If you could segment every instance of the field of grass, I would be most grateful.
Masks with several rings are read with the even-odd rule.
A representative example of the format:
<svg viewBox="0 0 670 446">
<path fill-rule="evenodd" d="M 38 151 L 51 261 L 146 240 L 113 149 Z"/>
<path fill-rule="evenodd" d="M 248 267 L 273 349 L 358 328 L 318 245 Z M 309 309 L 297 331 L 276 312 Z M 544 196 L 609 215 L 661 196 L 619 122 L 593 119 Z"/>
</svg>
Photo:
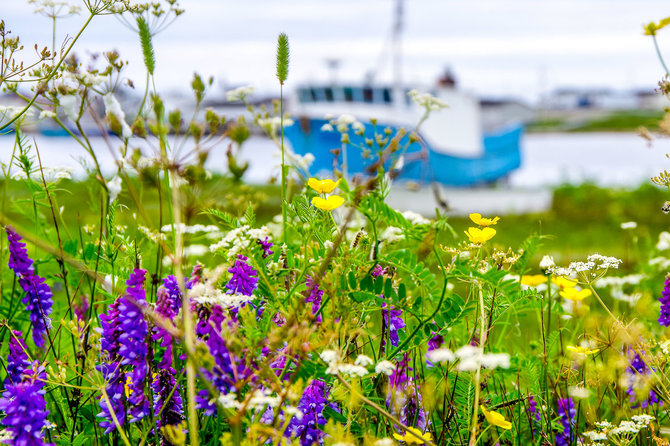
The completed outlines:
<svg viewBox="0 0 670 446">
<path fill-rule="evenodd" d="M 659 123 L 665 112 L 660 110 L 627 110 L 625 111 L 615 111 L 595 117 L 585 118 L 578 118 L 567 115 L 563 117 L 553 117 L 541 119 L 527 124 L 527 131 L 532 133 L 549 132 L 636 132 L 641 126 L 651 131 L 657 131 Z"/>
</svg>

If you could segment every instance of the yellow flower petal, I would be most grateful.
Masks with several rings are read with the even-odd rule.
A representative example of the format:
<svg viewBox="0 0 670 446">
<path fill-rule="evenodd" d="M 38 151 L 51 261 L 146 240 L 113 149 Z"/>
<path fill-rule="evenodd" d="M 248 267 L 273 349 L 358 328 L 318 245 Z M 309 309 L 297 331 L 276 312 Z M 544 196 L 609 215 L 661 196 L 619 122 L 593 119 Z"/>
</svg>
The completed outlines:
<svg viewBox="0 0 670 446">
<path fill-rule="evenodd" d="M 402 436 L 398 433 L 394 433 L 393 436 L 396 440 L 404 442 L 408 444 L 425 444 L 425 441 L 432 441 L 432 436 L 429 432 L 423 433 L 418 428 L 409 427 L 404 436 Z"/>
<path fill-rule="evenodd" d="M 493 411 L 489 411 L 483 406 L 479 406 L 486 419 L 491 425 L 497 426 L 503 429 L 510 430 L 512 427 L 512 422 L 506 421 L 503 415 L 497 412 Z"/>
<path fill-rule="evenodd" d="M 577 280 L 575 279 L 571 279 L 563 276 L 560 276 L 552 278 L 552 283 L 557 286 L 562 290 L 566 289 L 567 288 L 571 288 L 577 285 Z"/>
<path fill-rule="evenodd" d="M 495 229 L 487 227 L 481 228 L 470 227 L 465 233 L 468 237 L 471 243 L 478 244 L 482 244 L 494 237 L 496 233 Z"/>
<path fill-rule="evenodd" d="M 541 274 L 535 275 L 527 275 L 521 276 L 520 282 L 524 285 L 530 287 L 535 287 L 539 285 L 547 282 L 547 277 Z"/>
<path fill-rule="evenodd" d="M 336 195 L 332 195 L 325 199 L 321 197 L 314 197 L 311 202 L 313 206 L 323 210 L 330 211 L 340 206 L 344 203 L 344 198 L 340 196 Z"/>
<path fill-rule="evenodd" d="M 479 213 L 473 213 L 469 214 L 470 219 L 476 224 L 483 227 L 486 227 L 497 224 L 500 218 L 499 217 L 489 218 L 485 218 Z"/>
<path fill-rule="evenodd" d="M 341 180 L 339 178 L 336 182 L 330 179 L 319 180 L 315 178 L 310 178 L 308 181 L 308 185 L 313 189 L 319 193 L 323 194 L 327 194 L 332 192 L 338 185 Z"/>
<path fill-rule="evenodd" d="M 559 294 L 566 299 L 570 300 L 574 302 L 579 302 L 590 296 L 592 294 L 591 290 L 586 289 L 578 290 L 573 287 L 571 288 L 567 288 L 560 292 Z"/>
<path fill-rule="evenodd" d="M 590 355 L 598 352 L 600 350 L 598 349 L 591 349 L 581 346 L 567 346 L 566 349 L 571 352 L 580 355 Z"/>
</svg>

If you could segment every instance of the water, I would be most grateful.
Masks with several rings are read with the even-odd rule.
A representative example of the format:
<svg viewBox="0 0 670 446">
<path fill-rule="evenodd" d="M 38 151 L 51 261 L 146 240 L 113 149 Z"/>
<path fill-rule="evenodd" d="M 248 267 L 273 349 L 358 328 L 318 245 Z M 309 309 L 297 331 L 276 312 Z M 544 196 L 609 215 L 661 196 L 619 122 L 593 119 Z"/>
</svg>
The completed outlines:
<svg viewBox="0 0 670 446">
<path fill-rule="evenodd" d="M 512 188 L 545 188 L 564 183 L 579 183 L 590 181 L 603 186 L 635 187 L 648 180 L 662 170 L 670 168 L 670 160 L 664 155 L 670 152 L 670 139 L 656 139 L 651 147 L 644 139 L 634 133 L 569 133 L 565 134 L 533 134 L 524 136 L 522 144 L 522 167 L 510 175 L 509 183 Z M 90 158 L 81 146 L 69 138 L 48 137 L 41 135 L 34 135 L 34 142 L 39 149 L 43 166 L 73 168 L 76 177 L 83 175 L 82 160 L 87 165 L 91 165 Z M 264 183 L 272 176 L 278 176 L 280 159 L 277 150 L 270 140 L 253 136 L 243 147 L 242 156 L 251 165 L 244 178 L 250 183 Z M 118 156 L 118 140 L 112 138 L 112 148 L 100 137 L 94 137 L 92 142 L 103 171 L 107 175 L 113 174 Z M 207 167 L 214 172 L 225 172 L 227 143 L 221 143 L 211 148 Z M 11 156 L 14 140 L 14 135 L 0 136 L 0 162 L 7 163 Z M 186 160 L 193 156 L 186 143 L 179 151 L 179 157 Z M 158 147 L 142 143 L 144 154 L 157 153 Z"/>
</svg>

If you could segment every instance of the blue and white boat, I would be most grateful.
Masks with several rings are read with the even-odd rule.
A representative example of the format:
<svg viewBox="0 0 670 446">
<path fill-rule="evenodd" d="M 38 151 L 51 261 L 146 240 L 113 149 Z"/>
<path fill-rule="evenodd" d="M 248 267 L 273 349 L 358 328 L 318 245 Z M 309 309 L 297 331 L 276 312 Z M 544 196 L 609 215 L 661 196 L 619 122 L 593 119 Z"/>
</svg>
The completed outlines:
<svg viewBox="0 0 670 446">
<path fill-rule="evenodd" d="M 311 86 L 300 87 L 291 105 L 291 114 L 294 124 L 285 128 L 285 134 L 295 153 L 303 155 L 311 153 L 316 157 L 311 169 L 313 173 L 332 170 L 335 165 L 349 175 L 363 172 L 378 158 L 365 156 L 360 147 L 364 147 L 366 138 L 373 140 L 375 133 L 382 134 L 388 126 L 394 133 L 403 127 L 408 133 L 414 130 L 426 109 L 411 101 L 404 89 L 390 87 L 335 85 Z M 422 183 L 437 182 L 447 186 L 468 186 L 492 183 L 507 176 L 521 164 L 520 147 L 523 125 L 511 124 L 484 132 L 482 128 L 482 113 L 478 99 L 455 89 L 450 83 L 442 83 L 429 93 L 448 104 L 448 108 L 432 111 L 428 119 L 421 124 L 418 132 L 421 142 L 413 142 L 403 154 L 398 178 Z M 342 145 L 340 132 L 329 130 L 327 116 L 351 115 L 364 126 L 362 134 L 349 133 L 350 143 Z M 386 167 L 390 167 L 398 159 L 387 162 Z M 377 121 L 375 126 L 371 121 L 372 117 Z"/>
</svg>

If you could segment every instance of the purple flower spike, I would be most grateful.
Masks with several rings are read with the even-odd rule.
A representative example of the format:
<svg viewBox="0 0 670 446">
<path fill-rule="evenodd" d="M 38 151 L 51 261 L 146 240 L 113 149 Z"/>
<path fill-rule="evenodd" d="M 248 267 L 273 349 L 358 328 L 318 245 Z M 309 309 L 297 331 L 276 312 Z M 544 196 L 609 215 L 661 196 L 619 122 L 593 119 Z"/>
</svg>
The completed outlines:
<svg viewBox="0 0 670 446">
<path fill-rule="evenodd" d="M 306 387 L 299 403 L 298 408 L 303 414 L 302 419 L 298 420 L 295 416 L 290 420 L 288 430 L 291 434 L 291 436 L 299 438 L 301 446 L 311 446 L 317 444 L 322 444 L 325 434 L 319 429 L 319 425 L 325 425 L 326 421 L 323 412 L 327 405 L 336 410 L 337 407 L 327 401 L 328 392 L 325 383 L 315 379 Z"/>
<path fill-rule="evenodd" d="M 49 413 L 46 409 L 44 382 L 47 378 L 44 368 L 35 362 L 30 369 L 26 370 L 21 381 L 7 385 L 5 391 L 0 399 L 0 410 L 6 414 L 0 422 L 12 436 L 11 444 L 19 446 L 39 446 L 45 444 L 43 431 L 47 424 L 47 417 Z"/>
<path fill-rule="evenodd" d="M 86 295 L 82 295 L 79 301 L 73 305 L 73 310 L 78 321 L 85 322 L 87 319 L 87 312 L 90 307 L 90 303 Z"/>
<path fill-rule="evenodd" d="M 155 375 L 152 385 L 153 395 L 154 395 L 153 408 L 158 429 L 164 426 L 178 426 L 184 419 L 182 398 L 179 391 L 179 387 L 175 377 L 176 373 L 174 369 L 170 368 L 161 370 Z"/>
<path fill-rule="evenodd" d="M 537 405 L 537 401 L 535 399 L 533 395 L 529 395 L 528 400 L 528 411 L 531 417 L 531 420 L 538 424 L 541 422 L 541 413 Z"/>
<path fill-rule="evenodd" d="M 157 325 L 153 327 L 152 340 L 159 343 L 163 347 L 165 348 L 161 362 L 159 363 L 159 367 L 163 369 L 171 368 L 172 364 L 173 339 L 169 332 Z M 172 298 L 168 289 L 164 287 L 160 287 L 157 291 L 157 298 L 155 311 L 159 315 L 169 321 L 174 321 L 176 314 L 172 302 Z"/>
<path fill-rule="evenodd" d="M 51 327 L 51 320 L 50 316 L 53 303 L 51 290 L 43 278 L 34 273 L 33 261 L 28 256 L 25 244 L 21 242 L 21 238 L 12 228 L 8 226 L 6 232 L 8 237 L 10 257 L 9 260 L 9 266 L 15 273 L 19 280 L 19 285 L 26 294 L 22 300 L 30 314 L 30 318 L 33 332 L 32 335 L 34 343 L 38 347 L 42 347 L 47 336 L 47 332 Z"/>
<path fill-rule="evenodd" d="M 105 390 L 109 400 L 105 399 L 104 395 L 101 395 L 99 403 L 101 411 L 97 416 L 103 419 L 99 424 L 101 428 L 105 430 L 104 433 L 108 434 L 116 430 L 116 425 L 111 414 L 113 412 L 119 424 L 124 425 L 126 418 L 124 407 L 124 388 L 126 377 L 122 371 L 119 362 L 102 363 L 96 367 L 102 374 L 107 384 Z"/>
<path fill-rule="evenodd" d="M 169 296 L 169 302 L 175 317 L 178 313 L 182 306 L 182 294 L 180 290 L 178 282 L 175 276 L 169 274 L 163 281 L 163 285 L 167 291 Z"/>
<path fill-rule="evenodd" d="M 257 272 L 253 267 L 246 263 L 247 258 L 245 256 L 239 255 L 233 267 L 228 270 L 232 275 L 232 276 L 226 286 L 231 294 L 236 293 L 248 296 L 251 296 L 257 285 L 258 279 L 256 276 Z"/>
<path fill-rule="evenodd" d="M 121 333 L 118 339 L 120 346 L 118 354 L 121 358 L 121 365 L 128 365 L 133 366 L 129 385 L 130 395 L 128 399 L 130 419 L 131 423 L 136 422 L 148 415 L 150 411 L 150 404 L 144 392 L 144 387 L 148 370 L 147 363 L 147 347 L 148 325 L 142 313 L 142 309 L 146 306 L 144 284 L 146 271 L 141 269 L 135 269 L 126 283 L 127 287 L 126 295 L 119 299 L 119 312 L 118 319 Z"/>
<path fill-rule="evenodd" d="M 273 244 L 270 240 L 269 242 L 269 237 L 266 236 L 264 240 L 258 239 L 256 241 L 261 247 L 263 251 L 262 258 L 266 258 L 273 254 L 274 252 L 270 250 L 273 245 Z"/>
<path fill-rule="evenodd" d="M 663 403 L 653 389 L 649 389 L 648 398 L 638 401 L 638 395 L 637 388 L 644 387 L 644 383 L 652 373 L 652 369 L 647 366 L 641 356 L 638 352 L 633 351 L 633 357 L 630 362 L 630 366 L 626 371 L 628 386 L 626 391 L 629 396 L 629 401 L 632 403 L 631 408 L 636 408 L 641 407 L 645 409 L 650 405 L 658 404 L 659 405 L 663 405 Z"/>
<path fill-rule="evenodd" d="M 662 292 L 662 296 L 659 300 L 661 304 L 659 322 L 660 325 L 665 326 L 670 326 L 670 273 L 666 278 L 663 291 Z"/>
<path fill-rule="evenodd" d="M 305 302 L 312 302 L 312 315 L 315 315 L 319 309 L 321 305 L 322 298 L 324 291 L 319 289 L 318 285 L 314 282 L 311 276 L 307 276 L 306 281 L 307 292 L 310 294 L 305 298 Z M 322 318 L 319 313 L 316 320 L 318 322 L 322 322 Z"/>
<path fill-rule="evenodd" d="M 15 384 L 19 383 L 25 370 L 31 366 L 27 352 L 26 354 L 27 348 L 22 338 L 23 335 L 21 331 L 12 331 L 9 341 L 9 353 L 7 361 L 7 377 L 5 381 L 5 387 L 11 384 Z"/>
<path fill-rule="evenodd" d="M 573 440 L 573 431 L 576 424 L 576 415 L 577 415 L 574 403 L 571 397 L 566 398 L 558 398 L 558 414 L 560 418 L 560 422 L 564 429 L 556 435 L 555 444 L 558 446 L 568 446 L 572 444 Z"/>
<path fill-rule="evenodd" d="M 388 307 L 389 309 L 382 309 L 382 313 L 384 321 L 389 332 L 392 346 L 397 346 L 399 343 L 399 338 L 398 331 L 405 327 L 405 323 L 401 317 L 403 311 L 399 309 L 395 309 L 389 305 Z M 387 303 L 383 303 L 382 308 L 387 307 Z"/>
</svg>

